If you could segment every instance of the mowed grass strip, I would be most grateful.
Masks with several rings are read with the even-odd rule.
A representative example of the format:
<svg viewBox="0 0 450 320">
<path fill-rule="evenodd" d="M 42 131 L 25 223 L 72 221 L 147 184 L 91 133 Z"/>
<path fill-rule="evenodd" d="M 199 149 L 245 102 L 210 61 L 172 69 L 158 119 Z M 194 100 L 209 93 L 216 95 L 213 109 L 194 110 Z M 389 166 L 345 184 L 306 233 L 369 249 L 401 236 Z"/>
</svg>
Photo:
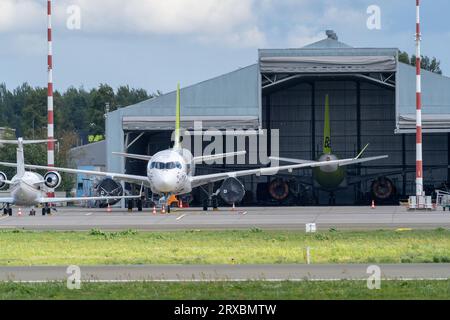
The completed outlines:
<svg viewBox="0 0 450 320">
<path fill-rule="evenodd" d="M 48 232 L 4 231 L 0 232 L 0 265 L 4 266 L 87 265 L 170 264 L 305 264 L 305 249 L 308 245 L 311 249 L 311 259 L 313 263 L 437 263 L 450 262 L 450 230 L 397 232 L 393 231 L 348 232 L 327 231 L 314 234 L 291 231 L 262 231 L 257 228 L 246 231 L 190 231 L 168 232 L 142 232 L 128 231 L 111 233 L 94 230 L 90 232 Z"/>
<path fill-rule="evenodd" d="M 381 299 L 395 300 L 433 299 L 446 300 L 450 299 L 450 281 L 383 281 L 380 290 L 369 290 L 365 281 L 313 282 L 240 282 L 232 283 L 222 282 L 200 283 L 157 283 L 147 282 L 117 284 L 113 283 L 104 284 L 100 283 L 82 283 L 80 290 L 68 290 L 65 283 L 28 284 L 0 283 L 0 300 L 26 299 L 31 300 L 53 299 L 64 300 L 76 299 L 81 300 L 101 299 L 124 300 L 136 299 L 145 300 L 211 300 L 215 299 L 224 300 L 336 300 L 349 299 L 353 300 L 366 299 L 380 300 Z"/>
</svg>

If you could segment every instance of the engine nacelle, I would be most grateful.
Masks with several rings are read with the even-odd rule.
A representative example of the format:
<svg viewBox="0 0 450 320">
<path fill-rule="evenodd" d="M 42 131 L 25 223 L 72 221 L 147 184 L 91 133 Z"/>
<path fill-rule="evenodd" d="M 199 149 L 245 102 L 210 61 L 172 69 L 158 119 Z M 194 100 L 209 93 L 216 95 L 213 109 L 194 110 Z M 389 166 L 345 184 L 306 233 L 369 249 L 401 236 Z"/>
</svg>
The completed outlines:
<svg viewBox="0 0 450 320">
<path fill-rule="evenodd" d="M 377 199 L 382 200 L 386 200 L 392 197 L 396 193 L 396 189 L 394 183 L 389 179 L 385 177 L 380 177 L 374 181 L 373 182 L 371 187 L 372 193 Z"/>
<path fill-rule="evenodd" d="M 2 172 L 0 172 L 0 190 L 5 189 L 5 188 L 7 184 L 4 182 L 2 181 L 8 180 L 6 174 Z"/>
<path fill-rule="evenodd" d="M 61 183 L 62 179 L 60 174 L 58 172 L 54 171 L 50 171 L 45 174 L 44 179 L 46 187 L 50 188 L 51 189 L 55 189 L 59 187 Z"/>
<path fill-rule="evenodd" d="M 279 178 L 272 181 L 269 186 L 269 193 L 272 198 L 277 201 L 283 201 L 287 199 L 289 195 L 290 191 L 290 189 L 288 183 L 284 180 Z"/>
<path fill-rule="evenodd" d="M 240 203 L 244 197 L 245 195 L 245 188 L 241 182 L 238 179 L 234 178 L 229 178 L 225 180 L 220 188 L 220 192 L 219 193 L 221 197 L 226 203 L 230 205 Z"/>
<path fill-rule="evenodd" d="M 123 194 L 123 188 L 121 184 L 117 182 L 110 178 L 106 178 L 99 182 L 96 188 L 97 194 L 99 196 L 105 197 L 122 196 Z M 120 199 L 116 200 L 102 201 L 99 202 L 99 207 L 107 207 L 109 202 L 110 205 L 114 205 L 118 203 Z"/>
</svg>

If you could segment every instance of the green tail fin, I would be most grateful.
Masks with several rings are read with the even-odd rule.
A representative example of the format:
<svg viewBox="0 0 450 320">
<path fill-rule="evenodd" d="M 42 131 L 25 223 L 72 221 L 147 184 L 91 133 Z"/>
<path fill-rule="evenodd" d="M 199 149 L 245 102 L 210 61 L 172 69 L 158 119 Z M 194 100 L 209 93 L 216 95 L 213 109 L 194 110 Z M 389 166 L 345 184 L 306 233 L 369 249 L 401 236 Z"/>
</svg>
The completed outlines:
<svg viewBox="0 0 450 320">
<path fill-rule="evenodd" d="M 180 95 L 180 84 L 177 85 L 176 100 L 176 115 L 175 134 L 175 141 L 174 148 L 176 149 L 180 149 L 181 147 L 180 127 L 180 110 L 181 106 Z"/>
<path fill-rule="evenodd" d="M 330 113 L 329 100 L 329 96 L 327 93 L 325 100 L 325 109 L 324 130 L 323 152 L 325 154 L 330 154 L 332 153 L 331 146 L 331 139 L 330 118 Z"/>
</svg>

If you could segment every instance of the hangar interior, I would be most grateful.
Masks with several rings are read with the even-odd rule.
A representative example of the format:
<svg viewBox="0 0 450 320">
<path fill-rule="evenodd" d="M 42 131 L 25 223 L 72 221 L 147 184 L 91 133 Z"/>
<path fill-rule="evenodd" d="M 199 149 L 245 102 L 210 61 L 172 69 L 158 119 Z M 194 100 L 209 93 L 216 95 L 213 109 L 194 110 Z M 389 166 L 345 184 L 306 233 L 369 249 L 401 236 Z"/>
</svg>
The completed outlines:
<svg viewBox="0 0 450 320">
<path fill-rule="evenodd" d="M 337 205 L 365 204 L 378 196 L 375 187 L 382 191 L 390 187 L 389 194 L 379 197 L 379 202 L 392 203 L 415 192 L 415 68 L 398 62 L 398 48 L 353 48 L 332 37 L 299 49 L 259 49 L 258 63 L 181 90 L 182 128 L 189 130 L 194 129 L 194 121 L 202 121 L 203 129 L 268 129 L 267 154 L 277 151 L 281 157 L 311 160 L 321 156 L 324 135 L 325 95 L 329 96 L 330 108 L 331 146 L 334 154 L 341 158 L 355 157 L 366 144 L 370 144 L 364 156 L 389 155 L 387 159 L 346 168 L 346 181 L 332 192 Z M 174 126 L 175 104 L 175 92 L 164 95 L 108 114 L 106 128 L 108 154 L 115 151 L 150 155 L 169 147 Z M 425 185 L 428 194 L 449 182 L 450 145 L 450 79 L 424 71 L 423 80 L 424 102 L 424 155 Z M 330 202 L 330 190 L 322 188 L 314 179 L 312 170 L 295 170 L 294 172 L 273 177 L 248 177 L 240 179 L 248 190 L 243 202 L 247 205 L 324 205 Z M 126 160 L 115 157 L 107 157 L 107 170 L 145 175 L 145 163 L 138 160 Z M 225 170 L 238 170 L 267 164 L 261 163 L 250 165 L 203 165 L 198 167 L 197 175 Z M 272 129 L 279 129 L 279 139 L 271 134 Z M 280 143 L 276 151 L 271 144 L 275 139 Z M 246 145 L 247 152 L 252 150 L 249 145 L 252 138 L 248 137 Z M 247 160 L 254 156 L 250 151 Z"/>
</svg>

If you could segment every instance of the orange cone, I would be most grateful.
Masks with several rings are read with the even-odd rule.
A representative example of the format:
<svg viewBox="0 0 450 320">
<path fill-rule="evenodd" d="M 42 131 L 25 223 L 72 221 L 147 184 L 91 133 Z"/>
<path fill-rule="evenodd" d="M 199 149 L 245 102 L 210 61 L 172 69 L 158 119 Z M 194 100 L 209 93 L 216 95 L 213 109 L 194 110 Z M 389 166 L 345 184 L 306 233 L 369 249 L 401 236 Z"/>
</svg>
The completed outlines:
<svg viewBox="0 0 450 320">
<path fill-rule="evenodd" d="M 20 207 L 18 211 L 18 216 L 22 216 L 22 211 Z"/>
<path fill-rule="evenodd" d="M 181 199 L 179 201 L 179 208 L 183 208 L 183 203 Z"/>
<path fill-rule="evenodd" d="M 113 212 L 112 211 L 112 209 L 110 204 L 108 204 L 107 211 L 109 213 Z"/>
<path fill-rule="evenodd" d="M 156 215 L 156 206 L 153 206 L 153 209 L 152 214 L 155 215 Z"/>
<path fill-rule="evenodd" d="M 165 206 L 166 205 L 162 205 L 162 208 L 161 213 L 164 214 L 166 213 Z"/>
<path fill-rule="evenodd" d="M 371 208 L 373 209 L 377 208 L 375 206 L 375 202 L 373 199 L 372 202 Z"/>
</svg>

